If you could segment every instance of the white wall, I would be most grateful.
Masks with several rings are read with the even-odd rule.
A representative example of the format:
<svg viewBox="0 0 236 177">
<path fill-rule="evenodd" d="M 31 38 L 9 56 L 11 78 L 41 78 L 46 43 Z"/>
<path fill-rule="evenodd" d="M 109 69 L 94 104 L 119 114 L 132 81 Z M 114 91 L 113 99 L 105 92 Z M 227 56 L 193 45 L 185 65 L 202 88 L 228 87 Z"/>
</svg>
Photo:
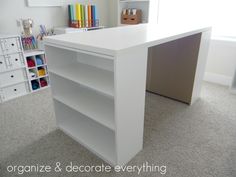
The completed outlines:
<svg viewBox="0 0 236 177">
<path fill-rule="evenodd" d="M 209 52 L 206 69 L 205 78 L 203 78 L 207 81 L 216 83 L 224 85 L 230 85 L 233 77 L 236 66 L 236 39 L 218 38 L 213 38 L 211 41 L 210 45 Z"/>
<path fill-rule="evenodd" d="M 88 0 L 63 0 L 64 7 L 27 7 L 26 4 L 26 0 L 0 0 L 0 33 L 7 34 L 19 34 L 19 29 L 17 28 L 16 19 L 23 18 L 31 18 L 35 21 L 34 34 L 38 33 L 39 29 L 38 25 L 42 24 L 46 25 L 46 27 L 50 28 L 54 26 L 63 26 L 67 25 L 67 4 L 77 2 L 88 3 Z M 106 2 L 109 0 L 90 0 L 90 2 L 96 4 L 98 7 L 98 14 L 101 24 L 107 26 L 109 22 L 108 15 L 109 4 Z"/>
<path fill-rule="evenodd" d="M 110 27 L 114 27 L 117 26 L 118 22 L 118 16 L 117 18 L 118 10 L 118 1 L 120 0 L 107 0 L 109 3 L 108 17 L 109 19 L 108 18 L 108 23 Z"/>
</svg>

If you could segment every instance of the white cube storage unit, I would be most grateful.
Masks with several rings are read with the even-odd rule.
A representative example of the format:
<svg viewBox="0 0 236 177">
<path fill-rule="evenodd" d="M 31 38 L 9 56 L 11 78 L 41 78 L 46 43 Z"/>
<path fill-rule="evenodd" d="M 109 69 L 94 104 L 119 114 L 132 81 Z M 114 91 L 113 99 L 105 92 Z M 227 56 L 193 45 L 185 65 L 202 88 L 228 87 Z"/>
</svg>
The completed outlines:
<svg viewBox="0 0 236 177">
<path fill-rule="evenodd" d="M 31 51 L 25 52 L 25 56 L 27 65 L 27 71 L 28 79 L 30 87 L 30 91 L 33 92 L 41 90 L 49 87 L 50 83 L 49 77 L 48 73 L 47 62 L 45 55 L 45 52 L 40 50 L 36 50 L 38 51 Z"/>
<path fill-rule="evenodd" d="M 30 93 L 49 87 L 49 77 L 47 69 L 47 63 L 44 51 L 37 50 L 31 51 L 23 51 L 23 49 L 20 36 L 0 35 L 0 103 Z M 34 65 L 33 67 L 28 67 L 28 58 L 32 58 Z M 34 82 L 38 83 L 38 88 L 34 90 L 32 86 Z M 34 71 L 36 76 L 32 79 L 30 71 Z M 37 58 L 39 58 L 43 61 L 41 63 L 37 63 Z"/>
<path fill-rule="evenodd" d="M 1 35 L 0 38 L 0 102 L 6 101 L 26 94 L 29 92 L 29 88 L 27 82 L 27 75 L 24 56 L 23 50 L 19 36 L 13 36 Z"/>
</svg>

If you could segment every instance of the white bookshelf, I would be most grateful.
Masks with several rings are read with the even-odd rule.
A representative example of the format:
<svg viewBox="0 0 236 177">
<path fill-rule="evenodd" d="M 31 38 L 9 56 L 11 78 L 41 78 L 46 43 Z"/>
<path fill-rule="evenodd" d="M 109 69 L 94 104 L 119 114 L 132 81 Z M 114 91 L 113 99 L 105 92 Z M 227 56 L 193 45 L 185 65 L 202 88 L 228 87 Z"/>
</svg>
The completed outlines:
<svg viewBox="0 0 236 177">
<path fill-rule="evenodd" d="M 107 162 L 114 165 L 117 164 L 116 141 L 115 108 L 114 97 L 114 61 L 98 55 L 87 54 L 77 51 L 49 46 L 46 45 L 50 77 L 51 84 L 58 127 L 70 136 Z"/>
</svg>

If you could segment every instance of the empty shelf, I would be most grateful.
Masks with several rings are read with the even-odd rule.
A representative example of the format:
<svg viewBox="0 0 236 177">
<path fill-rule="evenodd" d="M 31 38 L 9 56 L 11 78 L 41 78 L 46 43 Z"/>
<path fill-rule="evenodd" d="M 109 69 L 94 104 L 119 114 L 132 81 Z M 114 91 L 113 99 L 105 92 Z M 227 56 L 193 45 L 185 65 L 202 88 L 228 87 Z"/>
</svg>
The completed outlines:
<svg viewBox="0 0 236 177">
<path fill-rule="evenodd" d="M 105 94 L 113 97 L 114 93 L 114 76 L 113 72 L 97 68 L 86 64 L 78 63 L 74 63 L 72 64 L 58 67 L 50 66 L 50 72 L 51 72 L 67 79 L 71 80 L 95 90 Z"/>
<path fill-rule="evenodd" d="M 53 96 L 55 99 L 65 104 L 88 117 L 101 124 L 113 130 L 115 129 L 114 122 L 114 100 L 108 97 L 106 97 L 81 86 L 78 84 L 72 81 L 63 78 L 53 74 L 51 74 L 52 90 L 54 95 Z"/>
<path fill-rule="evenodd" d="M 115 154 L 116 150 L 115 149 L 115 132 L 110 130 L 111 129 L 104 128 L 104 127 L 81 114 L 71 109 L 65 105 L 57 101 L 54 101 L 57 118 L 58 124 L 61 129 L 67 134 L 79 142 L 87 148 L 89 149 L 97 155 L 101 157 L 111 164 L 115 164 L 115 158 L 116 160 Z"/>
</svg>

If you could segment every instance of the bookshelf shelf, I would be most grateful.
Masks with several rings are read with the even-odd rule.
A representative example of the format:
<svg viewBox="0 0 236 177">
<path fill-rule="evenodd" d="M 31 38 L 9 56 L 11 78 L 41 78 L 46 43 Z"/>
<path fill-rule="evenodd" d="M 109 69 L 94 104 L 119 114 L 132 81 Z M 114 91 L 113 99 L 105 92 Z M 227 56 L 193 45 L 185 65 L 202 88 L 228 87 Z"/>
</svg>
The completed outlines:
<svg viewBox="0 0 236 177">
<path fill-rule="evenodd" d="M 50 72 L 78 83 L 86 87 L 88 87 L 92 89 L 107 95 L 113 97 L 114 88 L 113 87 L 113 73 L 111 72 L 95 68 L 95 67 L 84 64 L 77 64 L 73 63 L 75 64 L 69 64 L 65 66 L 61 67 L 53 67 L 53 65 L 50 69 Z"/>
<path fill-rule="evenodd" d="M 51 74 L 51 79 L 54 86 L 52 88 L 54 95 L 53 94 L 54 99 L 59 101 L 63 103 L 69 107 L 75 110 L 108 128 L 112 130 L 116 129 L 115 128 L 114 123 L 114 100 L 110 98 L 106 97 L 79 85 L 79 84 L 64 78 L 53 74 Z"/>
<path fill-rule="evenodd" d="M 74 110 L 70 108 L 66 105 L 59 101 L 55 100 L 54 99 L 55 110 L 60 130 L 61 129 L 67 134 L 83 145 L 97 155 L 102 158 L 106 160 L 108 163 L 115 164 L 116 159 L 115 152 L 116 151 L 115 144 L 115 132 L 97 123 L 85 116 Z"/>
<path fill-rule="evenodd" d="M 50 59 L 48 62 L 50 68 L 49 72 L 55 74 L 64 78 L 75 82 L 83 86 L 100 93 L 106 96 L 113 97 L 114 95 L 114 79 L 113 64 L 113 60 L 107 59 L 82 53 L 63 49 L 59 49 L 54 47 L 50 47 L 50 49 L 47 55 Z"/>
</svg>

